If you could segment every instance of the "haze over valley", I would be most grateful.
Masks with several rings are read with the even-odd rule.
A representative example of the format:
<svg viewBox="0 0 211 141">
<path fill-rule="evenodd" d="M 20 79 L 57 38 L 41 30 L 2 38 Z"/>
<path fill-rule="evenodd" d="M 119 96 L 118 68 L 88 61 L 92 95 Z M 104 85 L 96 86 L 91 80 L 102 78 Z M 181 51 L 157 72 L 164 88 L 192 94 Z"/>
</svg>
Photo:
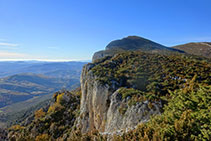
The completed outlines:
<svg viewBox="0 0 211 141">
<path fill-rule="evenodd" d="M 80 80 L 79 82 L 82 67 L 87 62 L 51 62 L 29 61 L 15 61 L 11 62 L 7 61 L 5 62 L 0 62 L 0 94 L 0 119 L 3 127 L 3 122 L 9 122 L 5 118 L 8 114 L 13 115 L 18 112 L 25 110 L 37 105 L 41 102 L 48 100 L 52 97 L 53 93 L 63 89 L 66 90 L 71 90 L 80 86 Z"/>
</svg>

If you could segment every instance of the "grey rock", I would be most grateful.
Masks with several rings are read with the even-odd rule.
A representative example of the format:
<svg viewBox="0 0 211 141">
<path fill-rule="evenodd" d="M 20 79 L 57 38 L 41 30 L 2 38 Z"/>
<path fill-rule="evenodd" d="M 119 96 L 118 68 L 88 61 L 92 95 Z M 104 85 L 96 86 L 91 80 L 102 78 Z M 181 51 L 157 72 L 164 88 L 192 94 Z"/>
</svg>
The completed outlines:
<svg viewBox="0 0 211 141">
<path fill-rule="evenodd" d="M 140 102 L 135 104 L 136 105 L 129 106 L 127 102 L 131 99 L 129 97 L 123 100 L 119 93 L 119 88 L 122 86 L 115 84 L 118 82 L 112 82 L 111 85 L 101 83 L 97 80 L 97 76 L 95 76 L 90 68 L 90 64 L 84 66 L 81 76 L 81 88 L 82 94 L 80 104 L 80 115 L 77 121 L 77 126 L 81 128 L 82 133 L 85 133 L 91 130 L 95 129 L 102 133 L 111 134 L 120 132 L 122 130 L 127 130 L 132 129 L 139 123 L 148 121 L 151 115 L 160 114 L 161 102 L 157 102 L 151 103 L 154 108 L 148 108 L 149 101 Z M 123 115 L 119 110 L 122 105 L 126 107 L 126 111 Z"/>
</svg>

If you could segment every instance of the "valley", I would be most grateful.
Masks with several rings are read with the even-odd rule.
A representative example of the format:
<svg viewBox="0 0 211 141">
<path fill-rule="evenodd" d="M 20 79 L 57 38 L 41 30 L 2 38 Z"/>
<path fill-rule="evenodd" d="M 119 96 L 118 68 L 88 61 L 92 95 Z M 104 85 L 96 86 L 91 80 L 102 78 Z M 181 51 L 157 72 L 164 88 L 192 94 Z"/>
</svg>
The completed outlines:
<svg viewBox="0 0 211 141">
<path fill-rule="evenodd" d="M 33 62 L 28 61 L 24 62 L 0 62 L 0 66 L 1 66 L 0 70 L 1 74 L 0 83 L 0 117 L 1 127 L 6 126 L 6 124 L 12 122 L 17 119 L 21 117 L 22 113 L 23 113 L 32 107 L 37 105 L 41 102 L 48 100 L 52 97 L 52 94 L 62 89 L 71 90 L 78 87 L 80 84 L 79 80 L 82 67 L 85 63 L 81 62 L 47 62 L 31 61 Z"/>
</svg>

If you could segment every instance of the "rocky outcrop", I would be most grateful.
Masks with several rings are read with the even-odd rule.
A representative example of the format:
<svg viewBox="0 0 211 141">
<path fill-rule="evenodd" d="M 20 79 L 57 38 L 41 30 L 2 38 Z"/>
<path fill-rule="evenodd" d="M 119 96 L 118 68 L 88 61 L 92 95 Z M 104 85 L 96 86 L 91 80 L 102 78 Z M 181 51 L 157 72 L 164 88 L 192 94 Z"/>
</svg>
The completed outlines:
<svg viewBox="0 0 211 141">
<path fill-rule="evenodd" d="M 149 105 L 150 102 L 146 100 L 146 101 L 141 102 L 134 105 L 130 106 L 127 105 L 127 100 L 128 102 L 129 98 L 124 100 L 122 99 L 120 94 L 118 92 L 119 88 L 115 93 L 112 94 L 111 98 L 111 102 L 107 112 L 107 117 L 106 121 L 105 132 L 111 133 L 120 130 L 125 130 L 132 129 L 139 123 L 148 121 L 151 115 L 158 114 L 160 114 L 161 102 L 151 103 L 152 104 L 150 108 Z"/>
<path fill-rule="evenodd" d="M 106 114 L 108 110 L 108 107 L 109 103 L 107 103 L 109 99 L 109 97 L 112 93 L 113 92 L 109 90 L 109 86 L 107 85 L 103 85 L 98 81 L 96 81 L 96 77 L 95 77 L 90 69 L 93 67 L 92 64 L 85 65 L 81 76 L 81 89 L 82 95 L 81 99 L 80 112 L 80 124 L 82 128 L 82 132 L 86 132 L 95 128 L 101 131 L 103 131 L 105 127 L 105 124 Z"/>
<path fill-rule="evenodd" d="M 89 64 L 84 66 L 81 77 L 81 89 L 82 93 L 80 107 L 80 116 L 78 120 L 78 123 L 81 128 L 81 131 L 84 133 L 88 132 L 94 129 L 98 130 L 99 132 L 104 133 L 112 134 L 120 130 L 128 129 L 132 128 L 141 122 L 145 122 L 149 120 L 150 116 L 154 114 L 160 114 L 161 104 L 160 102 L 151 103 L 151 107 L 149 107 L 149 101 L 144 101 L 131 106 L 128 105 L 129 97 L 125 99 L 122 98 L 121 94 L 119 94 L 119 88 L 122 86 L 115 82 L 111 82 L 111 84 L 104 84 L 97 80 L 99 79 L 94 74 L 91 68 L 94 67 L 94 64 Z"/>
</svg>

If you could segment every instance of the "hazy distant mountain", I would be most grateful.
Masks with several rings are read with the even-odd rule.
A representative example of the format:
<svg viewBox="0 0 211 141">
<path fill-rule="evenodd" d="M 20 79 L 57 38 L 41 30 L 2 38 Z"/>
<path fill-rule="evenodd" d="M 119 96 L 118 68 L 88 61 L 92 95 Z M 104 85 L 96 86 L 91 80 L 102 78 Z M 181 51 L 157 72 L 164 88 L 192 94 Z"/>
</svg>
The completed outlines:
<svg viewBox="0 0 211 141">
<path fill-rule="evenodd" d="M 58 71 L 64 71 L 79 72 L 84 64 L 86 64 L 86 62 L 51 62 L 33 61 L 7 61 L 1 62 L 0 60 L 0 77 L 3 77 L 12 75 L 20 73 L 30 73 L 43 74 Z"/>
<path fill-rule="evenodd" d="M 104 58 L 102 57 L 109 56 L 113 56 L 114 54 L 126 51 L 139 51 L 153 53 L 168 54 L 174 52 L 184 52 L 173 48 L 169 48 L 167 47 L 152 41 L 141 37 L 135 36 L 129 36 L 127 37 L 119 40 L 115 40 L 111 42 L 107 45 L 105 50 L 101 51 L 95 53 L 93 57 L 93 61 L 97 59 Z"/>
<path fill-rule="evenodd" d="M 79 84 L 79 80 L 77 79 L 72 79 L 66 78 L 68 79 L 62 79 L 50 77 L 42 75 L 35 74 L 29 73 L 31 74 L 19 74 L 0 79 L 0 108 L 17 102 L 24 101 L 28 99 L 32 98 L 35 96 L 50 94 L 59 90 L 63 88 L 70 89 L 72 84 Z"/>
<path fill-rule="evenodd" d="M 87 62 L 51 62 L 29 61 L 14 61 L 12 62 L 0 62 L 0 126 L 5 122 L 9 122 L 5 118 L 9 113 L 10 117 L 21 110 L 26 110 L 32 106 L 34 106 L 39 103 L 47 99 L 51 98 L 53 93 L 62 89 L 70 90 L 79 86 L 80 84 L 80 76 L 83 65 Z"/>
<path fill-rule="evenodd" d="M 211 42 L 199 42 L 197 43 L 189 43 L 181 45 L 174 46 L 173 48 L 181 50 L 187 53 L 201 56 L 209 58 L 211 58 Z"/>
<path fill-rule="evenodd" d="M 0 108 L 11 104 L 29 99 L 35 96 L 50 94 L 63 88 L 67 89 L 71 89 L 75 85 L 79 85 L 79 80 L 82 67 L 85 63 L 83 62 L 53 62 L 25 61 L 19 61 L 17 62 L 0 62 L 0 76 L 7 76 L 0 79 Z"/>
</svg>

